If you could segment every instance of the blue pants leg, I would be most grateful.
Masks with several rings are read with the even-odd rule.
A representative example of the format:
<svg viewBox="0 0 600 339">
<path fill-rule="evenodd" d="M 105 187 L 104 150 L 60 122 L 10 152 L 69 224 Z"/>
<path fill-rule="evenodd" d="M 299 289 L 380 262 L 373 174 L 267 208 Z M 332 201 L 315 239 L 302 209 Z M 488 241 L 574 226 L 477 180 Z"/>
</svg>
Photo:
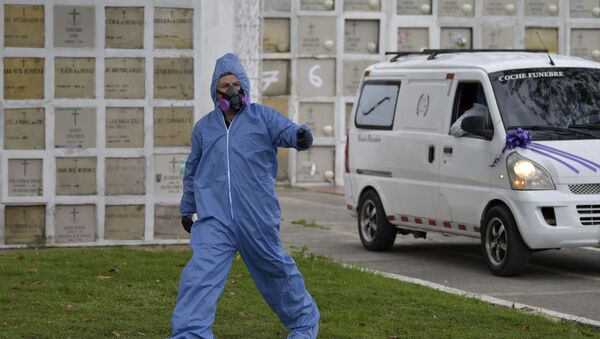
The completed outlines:
<svg viewBox="0 0 600 339">
<path fill-rule="evenodd" d="M 294 261 L 283 249 L 279 237 L 278 225 L 265 227 L 253 228 L 240 227 L 238 240 L 240 254 L 253 278 L 258 289 L 269 306 L 277 315 L 285 327 L 291 330 L 289 338 L 300 339 L 316 339 L 318 328 L 318 323 L 320 315 L 315 302 L 305 287 L 304 280 Z"/>
<path fill-rule="evenodd" d="M 180 280 L 178 297 L 171 321 L 171 325 L 173 332 L 173 338 L 182 339 L 200 338 L 205 339 L 210 339 L 214 338 L 211 328 L 215 318 L 217 300 L 221 294 L 228 276 L 236 250 L 235 241 L 227 227 L 215 221 L 211 223 L 200 224 L 196 222 L 192 229 L 190 243 L 194 254 L 184 269 Z"/>
</svg>

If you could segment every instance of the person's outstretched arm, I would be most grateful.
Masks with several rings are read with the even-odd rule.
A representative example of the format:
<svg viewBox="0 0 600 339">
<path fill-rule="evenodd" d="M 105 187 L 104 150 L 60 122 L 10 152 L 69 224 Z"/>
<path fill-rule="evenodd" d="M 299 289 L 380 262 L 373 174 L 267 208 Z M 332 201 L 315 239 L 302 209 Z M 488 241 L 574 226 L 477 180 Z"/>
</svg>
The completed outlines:
<svg viewBox="0 0 600 339">
<path fill-rule="evenodd" d="M 267 106 L 262 106 L 263 112 L 263 116 L 267 125 L 272 142 L 274 146 L 279 147 L 294 148 L 301 151 L 308 149 L 312 145 L 313 139 L 311 130 L 308 126 L 304 125 L 299 126 L 277 111 Z"/>
</svg>

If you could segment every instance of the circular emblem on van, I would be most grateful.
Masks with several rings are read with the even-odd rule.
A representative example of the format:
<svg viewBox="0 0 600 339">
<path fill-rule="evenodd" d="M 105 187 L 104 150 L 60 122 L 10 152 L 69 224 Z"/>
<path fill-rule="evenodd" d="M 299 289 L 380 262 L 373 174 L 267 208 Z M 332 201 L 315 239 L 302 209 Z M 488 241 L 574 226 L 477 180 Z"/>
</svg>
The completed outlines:
<svg viewBox="0 0 600 339">
<path fill-rule="evenodd" d="M 416 112 L 417 116 L 426 116 L 426 115 L 428 111 L 430 99 L 428 94 L 421 94 L 417 104 L 417 108 Z"/>
</svg>

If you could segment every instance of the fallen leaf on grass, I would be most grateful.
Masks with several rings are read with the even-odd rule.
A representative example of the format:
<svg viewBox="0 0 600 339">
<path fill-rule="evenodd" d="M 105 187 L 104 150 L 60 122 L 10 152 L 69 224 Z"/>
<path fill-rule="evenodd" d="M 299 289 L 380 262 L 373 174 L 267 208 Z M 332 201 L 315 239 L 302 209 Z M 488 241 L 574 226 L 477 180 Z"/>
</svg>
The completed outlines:
<svg viewBox="0 0 600 339">
<path fill-rule="evenodd" d="M 81 316 L 83 317 L 80 317 L 80 321 L 85 322 L 89 321 L 91 319 L 85 316 Z"/>
<path fill-rule="evenodd" d="M 254 316 L 254 315 L 248 312 L 244 311 L 240 311 L 239 314 L 240 316 L 245 317 L 250 317 Z"/>
<path fill-rule="evenodd" d="M 107 271 L 110 273 L 117 273 L 120 271 L 116 268 L 112 268 Z"/>
<path fill-rule="evenodd" d="M 106 280 L 111 279 L 111 276 L 104 276 L 100 275 L 96 277 L 99 280 Z"/>
<path fill-rule="evenodd" d="M 31 280 L 24 280 L 26 281 L 22 281 L 21 284 L 24 285 L 29 286 L 41 284 L 41 281 Z"/>
<path fill-rule="evenodd" d="M 69 304 L 61 304 L 63 311 L 67 311 L 68 312 L 73 310 L 73 306 Z"/>
<path fill-rule="evenodd" d="M 145 333 L 139 332 L 136 333 L 136 334 L 141 336 L 145 336 Z"/>
<path fill-rule="evenodd" d="M 32 267 L 28 269 L 27 272 L 30 273 L 37 273 L 38 271 L 38 269 L 34 267 Z"/>
<path fill-rule="evenodd" d="M 119 332 L 115 331 L 111 331 L 110 334 L 116 337 L 120 337 L 121 336 Z"/>
<path fill-rule="evenodd" d="M 522 325 L 521 328 L 522 331 L 529 331 L 529 329 L 530 329 L 528 325 Z"/>
<path fill-rule="evenodd" d="M 400 337 L 395 335 L 390 335 L 392 336 L 388 336 L 388 339 L 400 339 Z"/>
<path fill-rule="evenodd" d="M 1 324 L 0 322 L 0 326 L 4 327 L 8 327 L 8 326 L 7 322 L 2 322 Z"/>
</svg>

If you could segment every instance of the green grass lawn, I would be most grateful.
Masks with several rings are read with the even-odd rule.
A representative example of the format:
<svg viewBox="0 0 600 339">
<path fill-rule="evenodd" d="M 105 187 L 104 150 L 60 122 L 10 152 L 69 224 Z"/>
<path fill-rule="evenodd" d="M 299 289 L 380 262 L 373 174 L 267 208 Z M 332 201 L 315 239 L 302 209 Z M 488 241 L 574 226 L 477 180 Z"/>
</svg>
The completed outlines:
<svg viewBox="0 0 600 339">
<path fill-rule="evenodd" d="M 89 248 L 10 251 L 0 252 L 0 338 L 78 338 L 125 337 L 166 338 L 170 333 L 169 320 L 176 297 L 180 273 L 192 253 L 188 250 L 172 250 L 150 251 L 122 248 Z M 564 321 L 558 322 L 504 308 L 494 306 L 475 300 L 443 293 L 342 266 L 329 260 L 297 251 L 294 256 L 306 280 L 307 287 L 317 302 L 321 312 L 320 338 L 524 338 L 577 338 L 600 337 L 600 329 Z M 213 328 L 218 338 L 285 338 L 287 333 L 263 301 L 239 256 L 235 261 L 225 290 L 219 302 L 216 322 Z"/>
</svg>

